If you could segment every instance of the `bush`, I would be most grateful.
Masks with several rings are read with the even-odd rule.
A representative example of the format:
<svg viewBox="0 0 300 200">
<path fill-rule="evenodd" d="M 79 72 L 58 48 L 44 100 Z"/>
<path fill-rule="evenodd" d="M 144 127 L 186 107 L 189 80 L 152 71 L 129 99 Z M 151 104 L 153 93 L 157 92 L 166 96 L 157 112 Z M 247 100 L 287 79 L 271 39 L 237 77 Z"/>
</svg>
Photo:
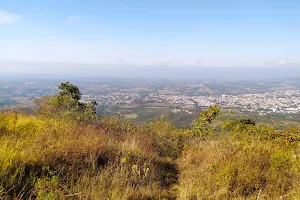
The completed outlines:
<svg viewBox="0 0 300 200">
<path fill-rule="evenodd" d="M 58 88 L 62 90 L 58 95 L 54 96 L 48 96 L 42 97 L 36 100 L 36 113 L 42 116 L 50 117 L 54 118 L 81 121 L 87 122 L 89 121 L 93 121 L 97 120 L 96 108 L 95 107 L 97 102 L 85 103 L 80 102 L 81 94 L 77 86 L 72 85 L 68 82 L 64 83 L 60 83 L 62 84 Z"/>
</svg>

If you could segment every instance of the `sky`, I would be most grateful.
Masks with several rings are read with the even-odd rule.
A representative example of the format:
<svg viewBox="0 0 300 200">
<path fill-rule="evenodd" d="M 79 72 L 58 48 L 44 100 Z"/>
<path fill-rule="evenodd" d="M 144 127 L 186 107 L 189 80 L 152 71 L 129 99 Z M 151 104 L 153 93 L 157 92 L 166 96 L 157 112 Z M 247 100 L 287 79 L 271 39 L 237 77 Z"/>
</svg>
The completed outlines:
<svg viewBox="0 0 300 200">
<path fill-rule="evenodd" d="M 11 72 L 16 71 L 20 73 L 30 70 L 59 70 L 63 67 L 49 67 L 48 63 L 74 64 L 79 68 L 87 65 L 94 66 L 114 66 L 112 69 L 125 68 L 133 66 L 142 68 L 146 66 L 167 67 L 186 69 L 221 67 L 237 67 L 241 68 L 258 67 L 300 67 L 300 0 L 294 0 L 179 0 L 111 0 L 107 1 L 97 0 L 78 1 L 74 0 L 0 0 L 0 66 L 4 72 Z M 29 63 L 46 63 L 43 65 L 30 67 Z M 23 65 L 19 63 L 28 63 Z"/>
</svg>

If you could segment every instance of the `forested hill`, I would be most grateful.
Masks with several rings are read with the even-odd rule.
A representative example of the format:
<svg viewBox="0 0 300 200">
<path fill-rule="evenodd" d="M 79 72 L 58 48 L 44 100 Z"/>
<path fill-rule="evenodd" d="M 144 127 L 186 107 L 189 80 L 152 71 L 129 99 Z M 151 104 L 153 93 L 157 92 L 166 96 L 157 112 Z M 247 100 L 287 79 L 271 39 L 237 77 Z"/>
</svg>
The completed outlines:
<svg viewBox="0 0 300 200">
<path fill-rule="evenodd" d="M 4 111 L 0 113 L 0 199 L 87 199 L 91 200 L 156 199 L 182 199 L 300 199 L 300 126 L 295 126 L 282 130 L 278 130 L 263 124 L 258 124 L 249 118 L 233 119 L 230 113 L 225 113 L 217 106 L 213 106 L 201 112 L 188 128 L 178 128 L 168 122 L 165 117 L 138 125 L 112 117 L 97 117 L 95 110 L 96 102 L 82 103 L 80 89 L 67 82 L 59 85 L 60 93 L 54 96 L 47 96 L 37 99 L 35 105 L 35 111 L 31 114 L 13 111 Z"/>
</svg>

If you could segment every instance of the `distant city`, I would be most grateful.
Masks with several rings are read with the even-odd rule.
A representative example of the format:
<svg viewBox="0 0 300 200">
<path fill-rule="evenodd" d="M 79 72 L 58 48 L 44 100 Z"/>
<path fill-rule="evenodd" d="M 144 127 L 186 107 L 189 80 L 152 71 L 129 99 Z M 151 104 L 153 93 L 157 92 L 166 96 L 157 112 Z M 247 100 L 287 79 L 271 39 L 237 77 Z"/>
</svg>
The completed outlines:
<svg viewBox="0 0 300 200">
<path fill-rule="evenodd" d="M 97 102 L 99 115 L 104 114 L 116 114 L 128 119 L 141 121 L 150 118 L 157 117 L 164 114 L 176 118 L 180 116 L 180 119 L 191 119 L 196 117 L 201 109 L 214 105 L 219 105 L 226 110 L 233 110 L 237 113 L 250 113 L 261 116 L 270 115 L 286 115 L 292 117 L 300 113 L 300 84 L 298 79 L 269 79 L 245 80 L 224 80 L 220 79 L 208 80 L 188 80 L 174 81 L 139 79 L 111 79 L 113 80 L 95 81 L 74 80 L 74 84 L 78 86 L 82 93 L 82 101 L 86 102 L 93 101 Z M 2 109 L 20 107 L 30 107 L 34 106 L 34 99 L 38 98 L 45 95 L 53 95 L 58 93 L 59 80 L 42 80 L 34 80 L 2 81 L 0 85 L 0 105 Z"/>
<path fill-rule="evenodd" d="M 145 97 L 137 93 L 124 93 L 120 92 L 112 93 L 108 95 L 83 95 L 83 99 L 88 102 L 94 100 L 101 105 L 119 105 L 121 104 L 134 105 L 138 102 L 147 103 L 152 102 L 160 103 L 165 102 L 171 105 L 181 105 L 193 108 L 198 106 L 203 107 L 207 107 L 218 104 L 222 107 L 229 108 L 234 108 L 238 109 L 242 111 L 257 112 L 260 114 L 277 113 L 296 113 L 300 111 L 300 90 L 291 90 L 287 91 L 281 91 L 271 92 L 260 94 L 229 95 L 207 96 L 190 96 L 170 94 L 166 95 L 156 94 L 150 94 Z"/>
</svg>

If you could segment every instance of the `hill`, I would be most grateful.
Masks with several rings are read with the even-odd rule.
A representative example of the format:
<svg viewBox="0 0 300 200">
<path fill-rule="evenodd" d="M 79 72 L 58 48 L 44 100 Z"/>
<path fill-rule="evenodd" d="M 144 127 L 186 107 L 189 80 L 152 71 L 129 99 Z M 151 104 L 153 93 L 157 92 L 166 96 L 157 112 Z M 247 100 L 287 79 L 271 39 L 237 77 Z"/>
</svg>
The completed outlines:
<svg viewBox="0 0 300 200">
<path fill-rule="evenodd" d="M 189 128 L 178 128 L 173 125 L 164 117 L 154 120 L 148 120 L 144 124 L 139 125 L 113 117 L 103 117 L 98 120 L 94 109 L 95 103 L 84 103 L 80 101 L 81 94 L 77 87 L 67 82 L 60 85 L 60 93 L 55 96 L 49 96 L 41 98 L 36 102 L 35 112 L 31 114 L 19 111 L 4 111 L 0 113 L 0 198 L 6 199 L 163 199 L 300 199 L 300 126 L 295 126 L 280 130 L 271 127 L 246 118 L 234 118 L 228 113 L 223 113 L 218 106 L 213 106 L 201 112 L 198 118 L 192 122 Z"/>
</svg>

